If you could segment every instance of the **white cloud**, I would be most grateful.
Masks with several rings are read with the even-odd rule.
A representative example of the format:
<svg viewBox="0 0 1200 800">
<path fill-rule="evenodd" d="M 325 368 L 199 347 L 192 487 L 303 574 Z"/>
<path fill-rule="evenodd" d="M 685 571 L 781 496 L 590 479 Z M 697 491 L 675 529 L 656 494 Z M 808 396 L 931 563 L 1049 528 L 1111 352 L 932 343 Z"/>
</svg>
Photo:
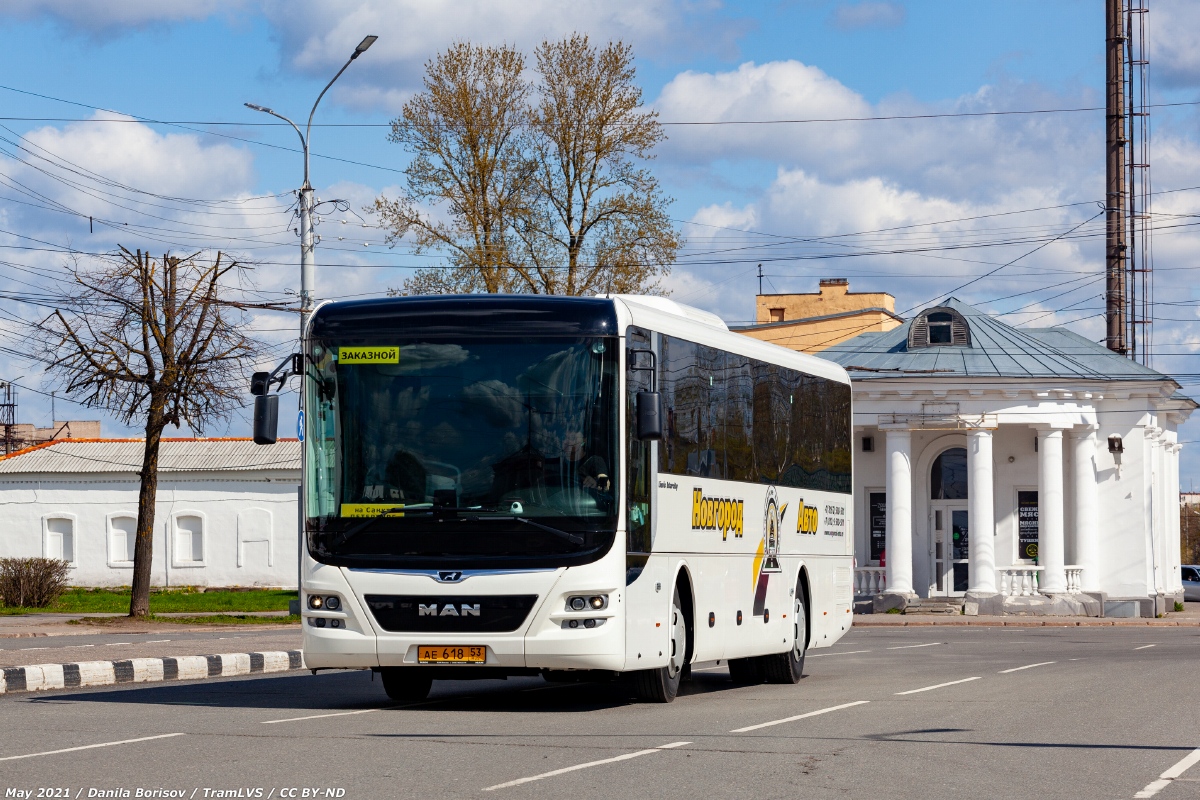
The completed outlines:
<svg viewBox="0 0 1200 800">
<path fill-rule="evenodd" d="M 832 13 L 831 20 L 835 27 L 845 30 L 869 28 L 893 28 L 902 25 L 906 18 L 906 9 L 896 2 L 877 2 L 865 1 L 839 5 Z"/>
<path fill-rule="evenodd" d="M 1150 74 L 1155 80 L 1172 87 L 1194 87 L 1200 85 L 1200 5 L 1193 0 L 1154 0 L 1146 24 L 1149 41 Z"/>
</svg>

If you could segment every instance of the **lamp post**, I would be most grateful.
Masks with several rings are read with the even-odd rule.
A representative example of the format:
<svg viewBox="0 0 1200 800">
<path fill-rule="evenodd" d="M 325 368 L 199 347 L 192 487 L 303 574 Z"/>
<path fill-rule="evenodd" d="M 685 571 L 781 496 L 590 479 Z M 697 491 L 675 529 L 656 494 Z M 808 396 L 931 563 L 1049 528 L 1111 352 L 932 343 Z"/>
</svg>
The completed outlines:
<svg viewBox="0 0 1200 800">
<path fill-rule="evenodd" d="M 312 120 L 318 105 L 326 92 L 348 67 L 377 40 L 378 36 L 368 35 L 361 41 L 345 64 L 326 85 L 313 104 L 304 133 L 287 117 L 261 105 L 247 103 L 243 105 L 253 110 L 269 114 L 283 120 L 293 127 L 301 140 L 304 159 L 304 180 L 300 192 L 301 285 L 300 295 L 301 307 L 300 333 L 302 339 L 308 319 L 314 307 L 315 265 L 313 224 L 314 195 L 309 176 L 309 148 Z"/>
</svg>

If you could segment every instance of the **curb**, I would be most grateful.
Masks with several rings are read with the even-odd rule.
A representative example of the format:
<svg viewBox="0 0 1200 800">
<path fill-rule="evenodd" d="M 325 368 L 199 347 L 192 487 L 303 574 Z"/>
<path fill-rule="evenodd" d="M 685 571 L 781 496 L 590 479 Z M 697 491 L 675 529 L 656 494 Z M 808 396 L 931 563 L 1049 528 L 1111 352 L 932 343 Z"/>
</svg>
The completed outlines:
<svg viewBox="0 0 1200 800">
<path fill-rule="evenodd" d="M 122 684 L 203 679 L 265 673 L 283 672 L 304 669 L 303 654 L 300 650 L 120 660 L 38 665 L 0 668 L 0 694 Z"/>
</svg>

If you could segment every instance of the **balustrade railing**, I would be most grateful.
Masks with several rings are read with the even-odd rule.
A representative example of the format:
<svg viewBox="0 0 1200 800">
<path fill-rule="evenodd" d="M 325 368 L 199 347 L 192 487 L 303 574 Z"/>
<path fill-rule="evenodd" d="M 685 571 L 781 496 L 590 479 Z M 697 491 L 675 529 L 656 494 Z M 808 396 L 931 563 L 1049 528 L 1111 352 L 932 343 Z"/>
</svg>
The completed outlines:
<svg viewBox="0 0 1200 800">
<path fill-rule="evenodd" d="M 886 567 L 859 567 L 854 570 L 854 595 L 873 595 L 883 592 L 886 588 Z"/>
<path fill-rule="evenodd" d="M 1082 590 L 1081 588 L 1083 567 L 1076 565 L 1069 565 L 1065 567 L 1067 590 L 1067 594 L 1079 594 Z"/>
<path fill-rule="evenodd" d="M 1030 596 L 1038 594 L 1039 573 L 1045 568 L 1040 566 L 1026 565 L 1014 565 L 1014 566 L 998 568 L 999 578 L 999 593 L 1004 596 Z"/>
</svg>

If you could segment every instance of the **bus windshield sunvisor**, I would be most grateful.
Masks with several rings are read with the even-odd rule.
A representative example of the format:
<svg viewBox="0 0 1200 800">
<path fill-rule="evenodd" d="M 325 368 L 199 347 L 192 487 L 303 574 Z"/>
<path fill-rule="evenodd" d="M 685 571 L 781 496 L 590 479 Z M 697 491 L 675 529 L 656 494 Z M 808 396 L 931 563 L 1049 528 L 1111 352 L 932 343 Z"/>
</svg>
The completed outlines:
<svg viewBox="0 0 1200 800">
<path fill-rule="evenodd" d="M 531 559 L 577 554 L 611 544 L 617 516 L 617 338 L 495 338 L 410 341 L 359 339 L 311 342 L 306 379 L 306 517 L 310 552 L 321 561 L 351 566 L 413 564 L 424 559 L 452 560 Z"/>
</svg>

